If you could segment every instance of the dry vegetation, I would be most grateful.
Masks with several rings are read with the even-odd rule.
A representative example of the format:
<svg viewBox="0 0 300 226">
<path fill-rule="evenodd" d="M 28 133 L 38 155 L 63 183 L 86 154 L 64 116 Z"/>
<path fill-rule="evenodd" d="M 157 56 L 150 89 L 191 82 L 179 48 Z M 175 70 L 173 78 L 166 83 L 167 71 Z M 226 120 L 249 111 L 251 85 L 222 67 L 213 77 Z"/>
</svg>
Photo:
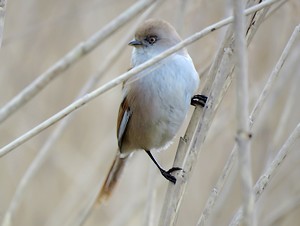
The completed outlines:
<svg viewBox="0 0 300 226">
<path fill-rule="evenodd" d="M 180 135 L 184 136 L 187 126 L 189 130 L 185 137 L 192 144 L 185 157 L 181 153 L 176 155 L 175 165 L 184 167 L 187 180 L 180 178 L 175 187 L 167 183 L 144 153 L 136 153 L 125 169 L 124 175 L 111 199 L 106 203 L 96 208 L 90 208 L 93 201 L 114 157 L 117 146 L 115 132 L 118 107 L 121 100 L 121 85 L 112 88 L 59 122 L 6 154 L 0 150 L 0 222 L 2 226 L 28 225 L 32 226 L 121 225 L 169 225 L 174 221 L 176 225 L 236 225 L 234 221 L 240 217 L 238 210 L 245 199 L 245 186 L 241 185 L 240 171 L 242 165 L 238 164 L 236 147 L 237 128 L 240 122 L 237 118 L 236 83 L 236 73 L 244 70 L 236 70 L 230 74 L 237 50 L 231 43 L 229 25 L 206 35 L 187 47 L 202 78 L 200 90 L 210 97 L 207 109 L 192 111 L 170 150 L 155 154 L 165 168 L 172 166 Z M 0 3 L 0 37 L 3 26 L 2 11 L 6 10 L 2 45 L 0 51 L 0 135 L 0 146 L 3 147 L 70 104 L 78 97 L 105 84 L 128 70 L 130 63 L 130 47 L 125 44 L 133 37 L 134 28 L 147 17 L 161 18 L 173 23 L 184 39 L 233 14 L 231 1 L 189 0 L 165 0 L 139 11 L 127 24 L 128 14 L 118 21 L 121 28 L 110 34 L 107 25 L 136 2 L 132 0 L 48 1 L 43 0 L 9 1 L 5 10 Z M 300 2 L 296 0 L 279 0 L 261 15 L 257 13 L 257 32 L 253 27 L 247 36 L 248 45 L 248 70 L 243 72 L 248 73 L 250 127 L 252 135 L 250 148 L 252 173 L 255 203 L 250 212 L 256 213 L 257 225 L 270 226 L 297 226 L 300 221 L 300 107 L 299 103 L 300 89 L 300 27 L 295 28 L 300 22 Z M 53 79 L 31 99 L 5 119 L 2 108 L 40 75 L 49 74 Z M 70 51 L 67 70 L 58 61 Z M 221 63 L 215 60 L 218 53 L 224 54 Z M 57 66 L 62 73 L 50 72 Z M 105 27 L 108 39 L 101 33 Z M 190 135 L 198 128 L 195 136 Z M 141 10 L 144 3 L 138 3 Z M 181 148 L 187 146 L 181 141 Z"/>
</svg>

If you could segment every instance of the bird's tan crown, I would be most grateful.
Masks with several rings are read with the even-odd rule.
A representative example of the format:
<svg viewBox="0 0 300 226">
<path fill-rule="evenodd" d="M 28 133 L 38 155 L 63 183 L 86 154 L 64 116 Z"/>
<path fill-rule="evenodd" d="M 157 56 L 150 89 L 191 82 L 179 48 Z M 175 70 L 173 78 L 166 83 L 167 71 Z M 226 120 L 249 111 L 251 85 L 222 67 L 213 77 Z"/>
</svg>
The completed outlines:
<svg viewBox="0 0 300 226">
<path fill-rule="evenodd" d="M 167 22 L 163 20 L 157 19 L 150 19 L 146 21 L 137 29 L 135 36 L 136 40 L 143 40 L 145 37 L 154 35 L 159 37 L 161 39 L 167 39 L 174 44 L 175 44 L 181 41 L 181 39 L 176 31 L 172 25 L 171 25 Z"/>
</svg>

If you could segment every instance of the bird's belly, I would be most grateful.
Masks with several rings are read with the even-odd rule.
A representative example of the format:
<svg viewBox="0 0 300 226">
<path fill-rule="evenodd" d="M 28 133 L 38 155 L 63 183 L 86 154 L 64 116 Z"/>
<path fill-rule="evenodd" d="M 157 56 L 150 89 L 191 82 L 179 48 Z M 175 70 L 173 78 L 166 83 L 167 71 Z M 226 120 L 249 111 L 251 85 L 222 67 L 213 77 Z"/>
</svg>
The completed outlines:
<svg viewBox="0 0 300 226">
<path fill-rule="evenodd" d="M 128 146 L 127 150 L 131 151 L 139 149 L 150 150 L 155 149 L 159 149 L 164 147 L 173 139 L 183 122 L 188 109 L 188 105 L 185 100 L 175 101 L 169 101 L 173 98 L 167 95 L 163 96 L 156 96 L 157 93 L 153 93 L 152 98 L 148 100 L 144 99 L 143 101 L 138 100 L 135 105 L 132 106 L 132 115 L 128 124 L 128 129 L 124 138 L 124 150 L 127 142 Z M 177 95 L 173 93 L 169 95 Z M 139 114 L 135 114 L 135 112 L 139 112 Z"/>
</svg>

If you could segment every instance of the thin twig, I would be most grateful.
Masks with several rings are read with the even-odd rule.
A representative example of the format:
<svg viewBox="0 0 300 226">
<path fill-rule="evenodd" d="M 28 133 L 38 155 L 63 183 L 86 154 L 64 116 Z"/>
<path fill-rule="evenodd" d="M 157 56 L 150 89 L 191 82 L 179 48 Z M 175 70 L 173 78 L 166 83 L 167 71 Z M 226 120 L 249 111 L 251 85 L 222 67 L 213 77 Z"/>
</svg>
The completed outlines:
<svg viewBox="0 0 300 226">
<path fill-rule="evenodd" d="M 235 145 L 228 159 L 218 180 L 207 201 L 201 216 L 200 216 L 197 226 L 204 226 L 206 222 L 211 214 L 215 205 L 224 186 L 237 159 L 237 145 Z M 274 69 L 271 73 L 268 80 L 249 117 L 250 123 L 250 130 L 255 122 L 266 100 L 270 93 L 272 87 L 274 87 L 274 83 L 279 75 L 280 70 L 287 57 L 296 38 L 297 33 L 294 31 L 291 37 L 281 55 Z"/>
<path fill-rule="evenodd" d="M 4 29 L 5 12 L 6 10 L 7 0 L 0 0 L 0 49 L 2 45 L 2 44 Z"/>
<path fill-rule="evenodd" d="M 82 97 L 51 117 L 21 136 L 5 146 L 0 149 L 0 157 L 3 156 L 49 127 L 68 115 L 105 92 L 118 85 L 134 75 L 153 65 L 158 62 L 174 53 L 179 50 L 192 43 L 198 40 L 208 34 L 226 25 L 233 22 L 233 17 L 229 17 L 227 18 L 207 27 L 201 31 L 196 33 L 159 55 L 136 67 L 114 79 L 104 85 Z M 266 0 L 260 4 L 256 5 L 245 10 L 245 14 L 248 15 L 254 12 L 270 5 L 280 0 Z"/>
<path fill-rule="evenodd" d="M 235 19 L 233 24 L 235 39 L 234 38 L 235 49 L 236 71 L 236 106 L 237 128 L 236 141 L 238 146 L 239 160 L 239 166 L 241 178 L 243 205 L 244 216 L 243 221 L 244 225 L 249 226 L 256 226 L 256 221 L 254 203 L 254 195 L 252 192 L 252 185 L 253 187 L 250 147 L 250 141 L 251 137 L 249 129 L 249 122 L 248 118 L 249 112 L 249 104 L 248 81 L 248 61 L 245 36 L 245 18 L 243 14 L 244 6 L 243 1 L 239 0 L 233 0 L 233 10 Z"/>
<path fill-rule="evenodd" d="M 255 185 L 253 190 L 255 194 L 255 202 L 257 202 L 271 180 L 279 169 L 279 168 L 283 163 L 290 151 L 294 143 L 299 139 L 300 139 L 300 123 L 299 123 L 294 130 L 290 135 L 284 144 L 278 152 L 278 153 L 270 165 L 258 180 Z M 241 220 L 243 216 L 243 213 L 242 208 L 239 208 L 229 225 L 231 226 L 235 226 L 239 225 Z"/>
<path fill-rule="evenodd" d="M 277 146 L 281 140 L 280 138 L 284 137 L 284 132 L 286 133 L 288 123 L 290 119 L 291 112 L 293 111 L 295 102 L 295 98 L 297 95 L 299 87 L 300 81 L 300 77 L 296 74 L 292 80 L 292 83 L 287 95 L 286 96 L 286 100 L 282 106 L 283 111 L 281 112 L 279 121 L 271 142 L 270 141 L 267 150 L 267 162 L 266 166 L 268 166 L 270 162 L 273 158 L 273 151 Z"/>
<path fill-rule="evenodd" d="M 19 183 L 4 217 L 4 222 L 10 222 L 13 214 L 19 205 L 24 191 L 31 179 L 36 173 L 45 160 L 54 143 L 59 139 L 64 130 L 72 120 L 74 115 L 70 115 L 70 116 L 61 121 L 52 133 L 41 149 L 38 154 L 32 162 L 27 170 L 21 179 Z M 159 5 L 163 2 L 159 0 L 146 10 L 137 20 L 129 31 L 127 31 L 127 35 L 117 44 L 113 50 L 104 60 L 100 68 L 96 73 L 91 75 L 90 78 L 83 87 L 79 93 L 75 100 L 87 93 L 96 85 L 99 80 L 105 73 L 117 60 L 121 55 L 122 50 L 123 50 L 134 33 L 138 25 L 148 17 Z"/>
<path fill-rule="evenodd" d="M 272 87 L 274 82 L 277 78 L 282 67 L 284 63 L 287 58 L 288 54 L 290 54 L 291 48 L 292 47 L 300 32 L 300 25 L 299 25 L 297 26 L 296 26 L 291 36 L 276 65 L 269 78 L 267 83 L 264 88 L 258 100 L 255 105 L 250 117 L 250 124 L 252 124 L 255 119 L 257 115 L 257 111 L 261 109 L 269 92 Z"/>
<path fill-rule="evenodd" d="M 265 19 L 267 14 L 268 13 L 271 6 L 272 5 L 270 5 L 259 11 L 256 11 L 249 22 L 249 25 L 247 29 L 246 34 L 247 45 L 249 45 L 252 40 L 254 36 L 254 35 L 261 24 Z M 259 0 L 257 1 L 261 2 L 261 0 Z M 286 3 L 287 0 L 285 0 Z"/>
<path fill-rule="evenodd" d="M 0 110 L 0 123 L 4 121 L 16 111 L 30 100 L 41 91 L 55 78 L 70 67 L 81 58 L 89 53 L 93 50 L 103 41 L 125 24 L 127 22 L 154 2 L 156 0 L 140 0 L 124 12 L 117 17 L 99 31 L 92 36 L 87 40 L 80 43 L 63 57 L 59 60 L 23 90 L 4 106 Z"/>
</svg>

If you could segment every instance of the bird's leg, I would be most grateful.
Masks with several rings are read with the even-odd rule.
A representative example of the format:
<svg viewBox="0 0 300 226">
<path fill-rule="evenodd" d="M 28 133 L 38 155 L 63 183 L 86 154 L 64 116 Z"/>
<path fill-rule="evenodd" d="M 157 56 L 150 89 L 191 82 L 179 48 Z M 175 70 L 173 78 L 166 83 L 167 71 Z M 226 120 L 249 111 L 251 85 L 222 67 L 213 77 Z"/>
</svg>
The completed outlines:
<svg viewBox="0 0 300 226">
<path fill-rule="evenodd" d="M 191 100 L 191 105 L 195 106 L 200 105 L 198 106 L 204 107 L 206 103 L 207 99 L 207 96 L 203 95 L 194 95 Z"/>
<path fill-rule="evenodd" d="M 148 155 L 154 163 L 158 168 L 163 176 L 168 180 L 175 184 L 176 183 L 176 179 L 175 177 L 171 175 L 171 173 L 178 170 L 182 170 L 182 169 L 178 167 L 174 167 L 170 169 L 167 171 L 162 168 L 161 167 L 157 162 L 153 156 L 150 151 L 145 150 Z"/>
</svg>

